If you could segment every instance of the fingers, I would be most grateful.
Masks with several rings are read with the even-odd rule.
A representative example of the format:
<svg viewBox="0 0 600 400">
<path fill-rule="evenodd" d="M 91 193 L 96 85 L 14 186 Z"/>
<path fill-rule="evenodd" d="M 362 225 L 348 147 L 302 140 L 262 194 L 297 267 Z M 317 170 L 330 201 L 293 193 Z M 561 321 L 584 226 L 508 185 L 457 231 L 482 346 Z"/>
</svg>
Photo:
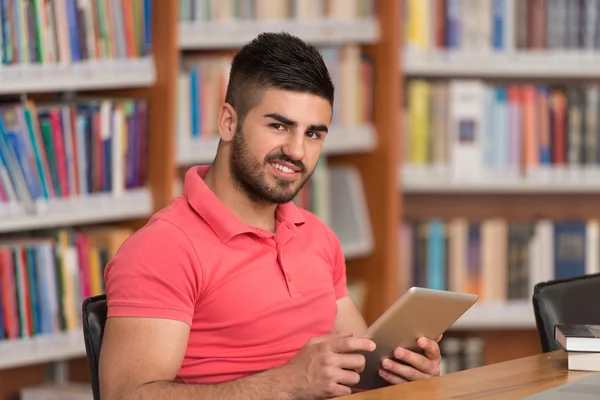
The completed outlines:
<svg viewBox="0 0 600 400">
<path fill-rule="evenodd" d="M 437 342 L 423 338 L 420 338 L 418 342 L 420 347 L 424 349 L 424 353 L 423 355 L 401 348 L 394 349 L 394 357 L 410 365 L 414 369 L 424 374 L 425 377 L 439 376 L 440 372 L 439 366 L 441 359 L 440 350 Z"/>
<path fill-rule="evenodd" d="M 352 386 L 357 384 L 360 380 L 360 376 L 357 372 L 340 369 L 339 371 L 338 369 L 337 375 L 335 378 L 335 382 L 342 385 L 348 386 Z"/>
<path fill-rule="evenodd" d="M 329 349 L 333 352 L 338 353 L 346 353 L 360 351 L 373 351 L 376 347 L 374 342 L 370 339 L 355 337 L 343 337 L 338 339 L 330 341 Z"/>
<path fill-rule="evenodd" d="M 426 358 L 438 364 L 441 359 L 441 354 L 439 345 L 437 341 L 430 340 L 424 337 L 419 339 L 417 343 L 424 350 L 424 354 Z"/>
<path fill-rule="evenodd" d="M 409 365 L 405 365 L 397 362 L 390 359 L 385 359 L 382 363 L 382 369 L 387 372 L 391 374 L 395 375 L 402 379 L 406 381 L 413 381 L 425 379 L 430 378 L 431 376 Z"/>
<path fill-rule="evenodd" d="M 381 377 L 389 383 L 393 385 L 395 385 L 407 382 L 407 380 L 395 374 L 390 372 L 385 369 L 381 368 L 378 372 Z"/>
<path fill-rule="evenodd" d="M 347 337 L 352 337 L 352 333 L 342 332 L 333 332 L 322 336 L 311 338 L 308 343 L 309 344 L 316 344 L 331 340 L 334 340 Z"/>
<path fill-rule="evenodd" d="M 341 368 L 354 371 L 359 373 L 363 371 L 365 367 L 366 360 L 363 354 L 339 354 L 337 365 Z"/>
<path fill-rule="evenodd" d="M 349 387 L 344 385 L 338 384 L 336 384 L 332 386 L 328 392 L 329 394 L 328 398 L 333 398 L 351 395 L 353 390 Z"/>
</svg>

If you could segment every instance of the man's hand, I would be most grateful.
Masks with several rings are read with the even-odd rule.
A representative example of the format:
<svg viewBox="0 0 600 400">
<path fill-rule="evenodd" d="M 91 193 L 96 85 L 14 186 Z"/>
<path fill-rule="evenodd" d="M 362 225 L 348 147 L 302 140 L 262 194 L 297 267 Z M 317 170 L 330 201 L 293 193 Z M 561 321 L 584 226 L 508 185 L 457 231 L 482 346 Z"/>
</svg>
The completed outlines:
<svg viewBox="0 0 600 400">
<path fill-rule="evenodd" d="M 363 371 L 365 366 L 365 357 L 361 354 L 352 354 L 353 352 L 362 351 L 369 352 L 375 350 L 375 343 L 365 338 L 353 337 L 351 333 L 335 333 L 312 339 L 286 364 L 280 368 L 281 375 L 288 379 L 291 384 L 291 399 L 319 399 L 335 397 L 352 394 L 351 387 L 359 382 L 359 373 Z"/>
<path fill-rule="evenodd" d="M 421 354 L 399 347 L 395 349 L 393 357 L 409 365 L 403 364 L 397 361 L 390 359 L 383 360 L 382 367 L 379 371 L 381 377 L 392 384 L 398 384 L 410 381 L 425 379 L 440 375 L 440 371 L 441 355 L 438 343 L 442 336 L 441 336 L 434 341 L 421 336 L 417 342 L 419 346 L 425 351 Z"/>
</svg>

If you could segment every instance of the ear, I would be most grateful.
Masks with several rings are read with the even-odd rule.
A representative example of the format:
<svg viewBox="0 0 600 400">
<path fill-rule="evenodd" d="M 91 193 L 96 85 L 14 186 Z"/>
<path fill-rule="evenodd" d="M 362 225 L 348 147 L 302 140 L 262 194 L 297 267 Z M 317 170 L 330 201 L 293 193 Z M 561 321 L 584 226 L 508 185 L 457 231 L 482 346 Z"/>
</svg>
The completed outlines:
<svg viewBox="0 0 600 400">
<path fill-rule="evenodd" d="M 233 138 L 236 131 L 238 120 L 237 114 L 231 105 L 227 103 L 223 103 L 219 111 L 218 118 L 218 126 L 219 132 L 221 139 L 225 142 L 230 142 Z"/>
</svg>

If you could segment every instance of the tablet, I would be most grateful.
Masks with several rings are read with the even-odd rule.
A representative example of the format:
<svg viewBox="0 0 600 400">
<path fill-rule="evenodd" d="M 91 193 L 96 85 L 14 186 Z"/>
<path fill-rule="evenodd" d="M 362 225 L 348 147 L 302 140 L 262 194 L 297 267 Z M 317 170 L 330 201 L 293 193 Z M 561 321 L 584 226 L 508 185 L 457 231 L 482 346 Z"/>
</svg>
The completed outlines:
<svg viewBox="0 0 600 400">
<path fill-rule="evenodd" d="M 404 294 L 389 308 L 361 335 L 372 340 L 376 343 L 376 349 L 372 352 L 361 352 L 366 358 L 365 370 L 360 375 L 360 382 L 353 388 L 360 389 L 376 389 L 390 384 L 380 377 L 378 371 L 381 367 L 381 362 L 386 358 L 393 358 L 393 352 L 395 348 L 400 347 L 422 353 L 422 349 L 417 344 L 418 337 L 426 337 L 434 340 L 442 334 L 472 306 L 478 299 L 477 295 L 415 287 L 413 287 Z"/>
</svg>

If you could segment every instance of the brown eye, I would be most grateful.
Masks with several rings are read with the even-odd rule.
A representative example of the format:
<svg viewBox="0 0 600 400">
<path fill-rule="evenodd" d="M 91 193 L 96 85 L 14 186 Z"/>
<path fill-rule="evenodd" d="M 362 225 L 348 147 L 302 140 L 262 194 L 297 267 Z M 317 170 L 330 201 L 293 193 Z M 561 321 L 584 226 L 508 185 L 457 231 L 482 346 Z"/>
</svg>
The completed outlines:
<svg viewBox="0 0 600 400">
<path fill-rule="evenodd" d="M 284 130 L 285 128 L 282 124 L 274 123 L 269 125 L 271 126 L 270 127 L 274 128 L 272 129 L 280 130 Z"/>
</svg>

